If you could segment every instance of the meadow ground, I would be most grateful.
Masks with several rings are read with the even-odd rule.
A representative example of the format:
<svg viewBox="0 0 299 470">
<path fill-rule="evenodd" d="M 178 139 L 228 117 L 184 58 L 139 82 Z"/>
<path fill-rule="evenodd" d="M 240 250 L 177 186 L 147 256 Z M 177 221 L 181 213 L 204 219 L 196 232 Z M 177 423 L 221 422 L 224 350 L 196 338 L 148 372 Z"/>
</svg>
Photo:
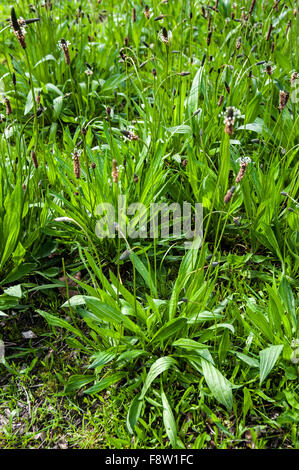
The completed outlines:
<svg viewBox="0 0 299 470">
<path fill-rule="evenodd" d="M 297 428 L 299 417 L 298 386 L 298 182 L 298 10 L 295 1 L 213 0 L 140 1 L 86 0 L 78 1 L 16 0 L 13 5 L 5 0 L 0 5 L 0 291 L 0 448 L 231 449 L 298 448 Z M 166 219 L 147 217 L 154 203 L 171 208 Z M 202 233 L 195 230 L 198 215 L 196 203 L 202 206 Z M 126 198 L 127 216 L 121 219 L 120 198 Z M 197 236 L 188 236 L 188 222 Z M 191 218 L 182 209 L 189 206 Z"/>
</svg>

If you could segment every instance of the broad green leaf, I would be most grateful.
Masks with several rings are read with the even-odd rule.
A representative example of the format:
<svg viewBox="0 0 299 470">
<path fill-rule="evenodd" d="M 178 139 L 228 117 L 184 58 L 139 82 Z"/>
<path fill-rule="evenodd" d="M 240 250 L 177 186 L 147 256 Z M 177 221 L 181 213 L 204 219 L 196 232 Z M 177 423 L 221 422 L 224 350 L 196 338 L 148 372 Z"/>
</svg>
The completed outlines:
<svg viewBox="0 0 299 470">
<path fill-rule="evenodd" d="M 117 364 L 121 365 L 124 363 L 126 363 L 132 361 L 136 359 L 142 355 L 146 354 L 146 351 L 142 350 L 133 350 L 129 351 L 126 351 L 121 354 L 120 355 L 117 359 L 116 362 Z"/>
<path fill-rule="evenodd" d="M 85 296 L 86 306 L 91 312 L 93 314 L 99 319 L 113 324 L 122 325 L 127 329 L 136 333 L 140 335 L 145 336 L 141 330 L 137 324 L 136 324 L 126 316 L 116 309 L 110 305 L 106 304 L 95 298 Z"/>
<path fill-rule="evenodd" d="M 161 374 L 167 370 L 172 366 L 174 366 L 177 364 L 176 360 L 171 357 L 162 357 L 156 360 L 152 365 L 149 371 L 140 395 L 139 399 L 142 400 L 147 392 L 153 381 Z"/>
<path fill-rule="evenodd" d="M 236 353 L 236 356 L 251 367 L 259 368 L 260 365 L 258 360 L 254 358 L 249 356 L 242 353 Z"/>
<path fill-rule="evenodd" d="M 92 394 L 97 393 L 109 387 L 119 381 L 126 376 L 126 373 L 122 372 L 118 372 L 116 373 L 111 375 L 107 377 L 102 379 L 86 390 L 83 392 L 86 394 Z"/>
<path fill-rule="evenodd" d="M 152 278 L 149 271 L 148 270 L 137 255 L 133 252 L 129 255 L 132 260 L 136 269 L 143 278 L 147 285 L 151 290 L 152 291 L 154 296 L 158 297 L 157 291 L 155 286 L 154 285 Z"/>
<path fill-rule="evenodd" d="M 172 320 L 171 320 L 161 327 L 152 338 L 150 342 L 159 341 L 164 341 L 178 333 L 178 332 L 183 330 L 186 324 L 186 319 L 184 318 L 177 318 Z"/>
<path fill-rule="evenodd" d="M 57 96 L 53 101 L 54 117 L 55 121 L 60 115 L 63 107 L 63 101 L 64 97 L 62 96 Z"/>
<path fill-rule="evenodd" d="M 163 420 L 167 435 L 173 448 L 176 448 L 177 442 L 177 428 L 173 413 L 171 407 L 165 394 L 163 390 L 161 392 L 162 403 L 163 405 Z"/>
<path fill-rule="evenodd" d="M 188 319 L 188 324 L 193 325 L 205 321 L 209 321 L 223 318 L 221 314 L 216 313 L 207 311 L 204 311 L 194 314 L 189 318 Z"/>
<path fill-rule="evenodd" d="M 68 380 L 65 387 L 65 393 L 69 393 L 73 392 L 78 389 L 91 382 L 95 380 L 95 376 L 91 375 L 72 375 Z"/>
<path fill-rule="evenodd" d="M 21 284 L 18 284 L 5 289 L 4 292 L 6 294 L 12 297 L 21 298 L 22 298 L 23 293 L 22 292 Z"/>
<path fill-rule="evenodd" d="M 33 107 L 32 91 L 30 90 L 27 96 L 27 98 L 25 106 L 24 115 L 26 115 L 30 112 Z"/>
<path fill-rule="evenodd" d="M 181 291 L 189 281 L 190 275 L 194 269 L 197 259 L 199 250 L 198 249 L 201 244 L 201 239 L 198 237 L 192 244 L 191 248 L 187 250 L 187 252 L 184 256 L 180 266 L 179 272 L 175 283 L 169 303 L 169 320 L 174 319 L 177 309 L 179 295 Z"/>
<path fill-rule="evenodd" d="M 249 391 L 246 387 L 244 387 L 243 394 L 244 394 L 243 407 L 243 418 L 244 420 L 249 410 L 253 408 L 253 404 L 251 399 L 251 395 Z"/>
<path fill-rule="evenodd" d="M 24 263 L 12 270 L 7 276 L 1 283 L 1 285 L 3 285 L 14 282 L 24 277 L 29 273 L 33 271 L 37 266 L 36 264 L 32 263 Z"/>
<path fill-rule="evenodd" d="M 255 132 L 259 134 L 271 135 L 270 134 L 270 132 L 265 125 L 263 120 L 260 118 L 256 118 L 254 122 L 252 123 L 248 123 L 244 125 L 239 126 L 237 129 L 238 130 L 247 130 Z"/>
<path fill-rule="evenodd" d="M 63 328 L 71 332 L 77 336 L 81 337 L 85 337 L 84 336 L 81 332 L 81 331 L 73 327 L 71 324 L 64 320 L 41 310 L 37 310 L 38 313 L 45 318 L 48 323 L 52 326 Z"/>
<path fill-rule="evenodd" d="M 35 68 L 42 63 L 46 62 L 47 61 L 52 61 L 57 62 L 57 61 L 53 55 L 51 54 L 49 54 L 45 56 L 37 62 L 34 66 L 34 68 Z"/>
<path fill-rule="evenodd" d="M 173 343 L 172 346 L 176 347 L 180 347 L 186 349 L 194 350 L 199 349 L 207 349 L 207 345 L 188 338 L 180 338 Z"/>
<path fill-rule="evenodd" d="M 293 294 L 292 289 L 288 281 L 285 276 L 283 276 L 280 283 L 279 288 L 279 292 L 287 310 L 290 314 L 293 320 L 295 326 L 296 324 L 297 326 L 297 320 L 295 304 L 295 300 Z"/>
<path fill-rule="evenodd" d="M 89 366 L 88 368 L 96 368 L 100 366 L 102 366 L 110 362 L 115 358 L 117 354 L 116 352 L 101 351 L 91 356 L 91 359 L 93 359 L 93 361 Z"/>
<path fill-rule="evenodd" d="M 232 409 L 233 398 L 232 395 L 232 384 L 223 376 L 219 370 L 214 367 L 211 363 L 206 360 L 202 358 L 201 361 L 204 376 L 210 390 L 213 395 L 216 399 L 218 401 L 225 406 L 230 410 Z"/>
<path fill-rule="evenodd" d="M 62 96 L 64 95 L 62 91 L 53 84 L 52 83 L 48 83 L 45 85 L 47 90 L 54 91 L 57 95 Z"/>
<path fill-rule="evenodd" d="M 203 76 L 204 67 L 200 67 L 197 72 L 193 80 L 193 81 L 188 99 L 188 110 L 190 114 L 194 113 L 196 111 L 198 107 L 198 103 L 199 93 Z"/>
<path fill-rule="evenodd" d="M 85 297 L 82 295 L 75 295 L 72 297 L 61 306 L 62 308 L 67 307 L 73 307 L 78 306 L 85 305 Z"/>
<path fill-rule="evenodd" d="M 133 432 L 135 425 L 136 425 L 140 415 L 144 402 L 144 400 L 140 400 L 139 396 L 136 396 L 133 400 L 129 408 L 129 409 L 127 417 L 127 427 L 130 433 L 133 434 Z"/>
<path fill-rule="evenodd" d="M 172 135 L 177 134 L 191 134 L 192 130 L 192 128 L 188 125 L 181 124 L 181 125 L 173 127 L 171 127 L 167 129 Z"/>
<path fill-rule="evenodd" d="M 0 364 L 5 364 L 5 348 L 4 343 L 0 338 Z M 1 311 L 0 313 L 1 315 Z"/>
<path fill-rule="evenodd" d="M 260 352 L 260 386 L 262 383 L 271 371 L 275 365 L 283 349 L 283 345 L 273 345 L 261 351 Z"/>
</svg>

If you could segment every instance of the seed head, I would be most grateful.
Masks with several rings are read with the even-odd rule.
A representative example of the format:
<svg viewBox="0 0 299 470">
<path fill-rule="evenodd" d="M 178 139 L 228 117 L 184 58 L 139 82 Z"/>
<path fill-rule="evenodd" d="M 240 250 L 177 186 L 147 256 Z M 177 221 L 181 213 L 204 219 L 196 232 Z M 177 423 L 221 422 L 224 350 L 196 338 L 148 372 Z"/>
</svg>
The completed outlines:
<svg viewBox="0 0 299 470">
<path fill-rule="evenodd" d="M 224 119 L 225 128 L 224 130 L 228 135 L 232 135 L 234 132 L 234 128 L 235 120 L 239 118 L 240 118 L 241 114 L 240 110 L 239 110 L 234 107 L 229 107 L 226 112 Z M 221 113 L 222 116 L 225 113 Z"/>
<path fill-rule="evenodd" d="M 148 7 L 148 5 L 145 5 L 144 14 L 146 18 L 147 19 L 151 18 L 150 17 L 149 5 Z"/>
<path fill-rule="evenodd" d="M 72 156 L 73 160 L 73 164 L 74 172 L 76 179 L 79 179 L 80 177 L 80 171 L 81 171 L 80 167 L 80 163 L 79 158 L 82 152 L 82 150 L 78 150 L 75 148 L 73 153 Z"/>
<path fill-rule="evenodd" d="M 63 37 L 58 43 L 58 48 L 62 50 L 64 54 L 66 64 L 69 65 L 70 65 L 71 61 L 70 60 L 69 48 L 70 42 L 65 40 Z"/>
<path fill-rule="evenodd" d="M 295 83 L 298 77 L 298 73 L 296 72 L 292 72 L 291 76 L 291 80 L 290 81 L 292 86 L 294 83 Z"/>
<path fill-rule="evenodd" d="M 289 93 L 284 91 L 280 90 L 279 105 L 279 110 L 281 110 L 282 111 L 285 107 L 288 101 L 289 97 Z"/>
<path fill-rule="evenodd" d="M 273 26 L 272 23 L 271 23 L 268 30 L 265 38 L 267 42 L 269 40 L 272 30 Z"/>
<path fill-rule="evenodd" d="M 117 183 L 118 181 L 119 176 L 119 172 L 117 164 L 117 160 L 115 159 L 113 159 L 112 162 L 112 178 L 114 183 Z"/>
<path fill-rule="evenodd" d="M 249 13 L 250 16 L 252 14 L 256 3 L 256 0 L 252 0 L 250 7 L 248 14 Z"/>
<path fill-rule="evenodd" d="M 241 160 L 240 165 L 239 173 L 238 174 L 235 181 L 238 183 L 242 180 L 246 172 L 247 166 L 247 161 L 245 160 Z"/>
<path fill-rule="evenodd" d="M 9 98 L 5 97 L 4 99 L 4 103 L 6 106 L 6 115 L 8 115 L 12 114 L 12 110 L 11 105 Z"/>
<path fill-rule="evenodd" d="M 172 39 L 172 32 L 167 30 L 165 27 L 163 27 L 158 34 L 158 39 L 162 42 L 168 46 Z"/>
<path fill-rule="evenodd" d="M 227 192 L 224 198 L 224 203 L 227 204 L 231 199 L 235 190 L 235 186 L 232 186 Z"/>
<path fill-rule="evenodd" d="M 34 150 L 31 151 L 31 156 L 33 163 L 34 167 L 36 168 L 40 167 L 39 166 L 36 154 Z"/>
<path fill-rule="evenodd" d="M 209 46 L 211 42 L 212 32 L 213 31 L 209 31 L 208 33 L 207 40 L 207 46 Z"/>
</svg>

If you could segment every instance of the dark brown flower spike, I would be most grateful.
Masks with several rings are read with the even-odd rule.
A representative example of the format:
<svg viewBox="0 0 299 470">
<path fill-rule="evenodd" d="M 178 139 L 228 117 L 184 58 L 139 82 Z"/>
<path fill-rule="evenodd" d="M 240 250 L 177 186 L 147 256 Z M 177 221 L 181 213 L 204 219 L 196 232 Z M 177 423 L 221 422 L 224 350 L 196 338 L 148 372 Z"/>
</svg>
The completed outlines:
<svg viewBox="0 0 299 470">
<path fill-rule="evenodd" d="M 148 7 L 148 5 L 145 5 L 144 14 L 146 18 L 147 19 L 151 18 L 150 17 L 149 5 Z"/>
<path fill-rule="evenodd" d="M 266 41 L 268 41 L 270 37 L 273 27 L 272 23 L 271 23 L 267 32 L 266 36 L 265 40 L 266 38 Z"/>
<path fill-rule="evenodd" d="M 12 6 L 11 13 L 11 23 L 13 30 L 14 34 L 22 48 L 26 50 L 25 32 L 24 27 L 26 24 L 25 20 L 18 20 L 15 11 L 13 7 Z"/>
<path fill-rule="evenodd" d="M 224 203 L 227 204 L 232 198 L 233 194 L 235 191 L 235 186 L 232 186 L 227 192 L 224 198 Z"/>
<path fill-rule="evenodd" d="M 36 153 L 33 149 L 31 152 L 31 156 L 33 163 L 34 167 L 37 168 L 39 167 L 39 164 L 37 158 Z"/>
<path fill-rule="evenodd" d="M 252 0 L 250 8 L 248 13 L 249 13 L 250 16 L 253 12 L 256 2 L 256 0 Z"/>
<path fill-rule="evenodd" d="M 207 46 L 209 46 L 211 42 L 212 32 L 213 31 L 209 31 L 208 33 L 207 40 Z"/>
<path fill-rule="evenodd" d="M 65 59 L 66 64 L 69 65 L 70 65 L 71 61 L 70 62 L 69 45 L 70 43 L 63 38 L 59 41 L 58 46 L 58 47 L 63 51 Z"/>
<path fill-rule="evenodd" d="M 284 91 L 280 90 L 279 105 L 279 110 L 281 110 L 282 111 L 285 107 L 288 101 L 289 97 L 289 93 Z"/>
<path fill-rule="evenodd" d="M 117 160 L 115 159 L 113 159 L 112 164 L 112 178 L 114 183 L 117 183 L 118 181 L 119 176 L 119 172 L 117 164 Z"/>
<path fill-rule="evenodd" d="M 12 110 L 11 105 L 9 98 L 5 97 L 4 98 L 4 103 L 6 106 L 6 115 L 8 115 L 12 114 Z"/>
<path fill-rule="evenodd" d="M 15 31 L 19 31 L 20 29 L 20 28 L 15 11 L 14 7 L 12 7 L 11 10 L 11 23 L 14 30 Z"/>
<path fill-rule="evenodd" d="M 82 150 L 79 150 L 75 149 L 72 156 L 73 160 L 73 164 L 74 174 L 77 180 L 78 179 L 80 178 L 80 173 L 81 171 L 80 166 L 80 162 L 79 158 L 82 152 Z"/>
<path fill-rule="evenodd" d="M 240 164 L 240 168 L 237 176 L 235 181 L 238 183 L 242 180 L 246 172 L 247 166 L 247 161 L 241 161 Z"/>
</svg>

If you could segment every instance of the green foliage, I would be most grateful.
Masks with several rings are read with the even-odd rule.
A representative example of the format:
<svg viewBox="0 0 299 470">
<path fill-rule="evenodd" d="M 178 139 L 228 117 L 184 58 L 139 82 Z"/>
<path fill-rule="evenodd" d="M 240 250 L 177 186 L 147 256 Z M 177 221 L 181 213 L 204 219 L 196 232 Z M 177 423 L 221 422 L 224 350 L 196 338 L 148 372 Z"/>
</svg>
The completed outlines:
<svg viewBox="0 0 299 470">
<path fill-rule="evenodd" d="M 5 20 L 11 15 L 10 5 L 5 0 L 0 7 L 0 90 L 3 101 L 0 123 L 0 305 L 1 325 L 34 313 L 47 322 L 49 338 L 62 334 L 63 340 L 79 357 L 77 366 L 68 374 L 55 373 L 62 388 L 59 396 L 73 400 L 81 394 L 86 400 L 103 400 L 103 393 L 112 393 L 117 402 L 118 392 L 127 415 L 121 414 L 121 437 L 112 437 L 111 446 L 194 447 L 227 447 L 234 437 L 245 445 L 262 448 L 268 445 L 255 426 L 246 427 L 252 415 L 259 416 L 268 427 L 287 429 L 286 446 L 296 446 L 295 426 L 298 421 L 298 406 L 295 391 L 298 343 L 298 200 L 298 109 L 295 72 L 298 68 L 295 3 L 258 2 L 250 13 L 250 2 L 219 1 L 216 10 L 203 1 L 150 2 L 149 18 L 144 14 L 142 2 L 125 1 L 17 2 L 14 6 L 17 18 L 40 19 L 26 26 L 25 49 Z M 122 195 L 128 204 L 142 202 L 148 210 L 152 203 L 203 203 L 203 241 L 194 240 L 190 249 L 186 249 L 184 237 L 132 238 L 117 226 L 114 238 L 98 238 L 99 204 L 110 203 L 119 217 L 118 196 Z M 0 367 L 13 377 L 23 375 L 15 369 L 15 355 L 4 353 Z M 24 375 L 36 369 L 37 355 L 32 347 L 14 353 L 30 357 Z M 267 416 L 268 403 L 279 409 L 279 417 Z M 5 343 L 11 344 L 12 334 L 0 331 Z M 282 91 L 290 93 L 286 106 L 281 106 Z M 67 52 L 57 45 L 63 38 L 69 42 Z M 227 121 L 230 106 L 235 110 L 233 122 Z M 203 427 L 203 413 L 209 420 L 210 429 Z M 158 32 L 166 27 L 169 41 Z M 6 425 L 6 434 L 12 436 L 14 430 Z M 198 423 L 202 426 L 198 436 L 195 431 Z M 161 234 L 161 220 L 156 230 Z"/>
</svg>

